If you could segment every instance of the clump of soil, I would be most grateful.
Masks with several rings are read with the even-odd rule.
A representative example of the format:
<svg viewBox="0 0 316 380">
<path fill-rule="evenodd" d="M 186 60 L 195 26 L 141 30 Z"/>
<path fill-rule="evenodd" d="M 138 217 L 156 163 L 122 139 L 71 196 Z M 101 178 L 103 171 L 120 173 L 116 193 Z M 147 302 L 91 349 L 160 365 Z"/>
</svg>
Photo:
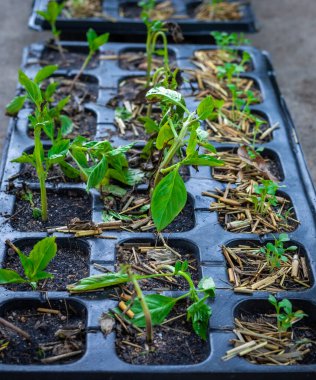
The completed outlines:
<svg viewBox="0 0 316 380">
<path fill-rule="evenodd" d="M 42 291 L 56 291 L 66 290 L 66 286 L 71 283 L 75 282 L 84 277 L 88 277 L 89 273 L 89 252 L 74 240 L 73 243 L 62 246 L 57 243 L 57 252 L 55 258 L 50 262 L 45 271 L 54 275 L 54 278 L 39 282 L 37 290 Z M 2 268 L 10 269 L 18 272 L 23 278 L 23 269 L 18 256 L 13 249 L 9 248 L 2 264 Z M 8 289 L 14 291 L 28 291 L 32 289 L 29 284 L 11 284 L 4 286 Z M 21 249 L 24 254 L 28 255 L 32 249 L 34 244 L 20 242 L 22 243 L 15 244 Z"/>
<path fill-rule="evenodd" d="M 13 214 L 10 218 L 11 227 L 19 231 L 44 231 L 49 227 L 66 225 L 74 218 L 78 218 L 82 220 L 91 220 L 91 206 L 92 206 L 90 198 L 84 191 L 70 190 L 61 190 L 59 191 L 48 191 L 48 221 L 43 223 L 41 219 L 34 219 L 33 214 L 33 209 L 29 201 L 23 200 L 21 192 L 17 191 L 15 205 Z M 32 190 L 34 207 L 40 208 L 40 196 L 38 190 Z"/>
<path fill-rule="evenodd" d="M 145 275 L 159 272 L 159 265 L 170 265 L 174 266 L 177 261 L 188 261 L 189 265 L 188 270 L 196 286 L 200 278 L 200 275 L 196 255 L 187 248 L 176 248 L 168 247 L 158 244 L 147 243 L 124 243 L 116 247 L 116 261 L 115 268 L 117 272 L 122 264 L 130 264 L 134 273 Z M 180 277 L 168 278 L 147 279 L 140 281 L 140 283 L 142 290 L 184 290 L 188 289 L 188 284 L 184 278 L 179 276 Z"/>
<path fill-rule="evenodd" d="M 120 324 L 116 324 L 116 351 L 119 357 L 124 361 L 132 364 L 149 365 L 176 365 L 195 364 L 204 361 L 208 356 L 210 352 L 209 342 L 205 342 L 198 337 L 192 329 L 191 322 L 187 322 L 186 311 L 186 302 L 176 305 L 166 320 L 170 320 L 175 317 L 180 317 L 162 325 L 154 327 L 154 340 L 152 345 L 148 346 L 145 339 L 145 334 L 141 334 L 137 331 L 129 327 L 127 333 Z"/>
<path fill-rule="evenodd" d="M 11 304 L 9 308 L 2 306 L 2 318 L 23 331 L 25 335 L 23 336 L 15 330 L 0 322 L 0 342 L 9 342 L 5 349 L 0 351 L 0 362 L 6 364 L 52 364 L 69 363 L 77 360 L 84 355 L 86 340 L 85 326 L 86 320 L 86 314 L 82 307 L 66 300 L 51 300 L 47 303 L 43 304 L 39 302 L 18 300 L 15 307 Z"/>
</svg>

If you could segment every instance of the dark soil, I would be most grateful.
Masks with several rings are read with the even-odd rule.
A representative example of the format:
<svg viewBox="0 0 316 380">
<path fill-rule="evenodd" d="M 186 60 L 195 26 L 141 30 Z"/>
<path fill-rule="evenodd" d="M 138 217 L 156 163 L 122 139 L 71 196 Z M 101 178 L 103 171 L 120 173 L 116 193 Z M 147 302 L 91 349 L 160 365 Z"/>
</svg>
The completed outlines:
<svg viewBox="0 0 316 380">
<path fill-rule="evenodd" d="M 159 264 L 159 262 L 153 260 L 145 253 L 140 252 L 138 243 L 136 243 L 132 246 L 130 242 L 127 244 L 122 244 L 116 248 L 116 261 L 115 268 L 117 272 L 120 268 L 120 265 L 129 263 L 128 264 L 132 265 L 133 272 L 143 275 L 149 274 L 148 267 L 152 263 Z M 188 282 L 181 276 L 173 278 L 177 281 L 174 283 L 170 283 L 164 279 L 160 280 L 156 279 L 147 279 L 140 281 L 142 290 L 188 290 Z M 171 245 L 181 256 L 181 258 L 177 258 L 176 261 L 180 260 L 183 261 L 187 260 L 190 266 L 188 270 L 196 286 L 200 279 L 200 275 L 198 266 L 198 262 L 195 254 L 191 252 L 186 248 L 175 248 Z M 152 250 L 155 249 L 155 245 L 150 243 L 141 245 L 152 246 Z M 164 247 L 159 244 L 156 247 L 158 250 Z M 135 249 L 137 260 L 135 258 L 132 247 Z M 143 265 L 144 263 L 147 267 L 147 270 Z M 143 271 L 136 268 L 138 268 L 145 270 Z M 175 265 L 173 263 L 168 265 Z"/>
<path fill-rule="evenodd" d="M 119 59 L 119 67 L 125 70 L 136 71 L 134 70 L 141 71 L 147 71 L 147 62 L 146 53 L 143 51 L 127 51 L 120 54 Z M 152 68 L 153 70 L 163 66 L 163 57 L 155 54 L 152 61 Z M 169 50 L 169 64 L 173 66 L 176 61 L 176 57 L 174 52 Z"/>
<path fill-rule="evenodd" d="M 66 244 L 66 246 L 60 246 L 57 241 L 57 253 L 55 257 L 46 268 L 45 271 L 54 275 L 54 279 L 49 279 L 45 281 L 40 281 L 37 289 L 41 291 L 59 291 L 66 290 L 66 286 L 77 281 L 82 278 L 89 276 L 89 252 L 74 240 L 71 244 Z M 3 268 L 15 270 L 17 272 L 23 277 L 23 270 L 18 255 L 10 248 L 9 248 L 2 264 Z M 5 286 L 8 290 L 17 291 L 31 291 L 30 285 L 24 284 L 12 284 Z M 35 244 L 25 243 L 21 243 L 15 244 L 21 249 L 24 254 L 28 255 Z"/>
<path fill-rule="evenodd" d="M 51 364 L 66 363 L 75 361 L 84 355 L 86 335 L 85 332 L 85 311 L 69 302 L 64 300 L 54 301 L 44 304 L 39 302 L 18 300 L 16 309 L 12 304 L 8 310 L 3 307 L 1 314 L 2 317 L 27 333 L 32 337 L 30 341 L 23 338 L 14 331 L 2 325 L 0 329 L 0 341 L 9 341 L 7 348 L 0 352 L 0 362 L 7 364 L 42 364 L 41 360 L 70 352 L 79 351 L 78 354 L 68 358 L 59 360 Z M 59 329 L 66 330 L 73 330 L 73 335 L 65 339 L 54 336 Z M 59 314 L 54 314 L 42 313 L 37 311 L 38 307 L 50 309 L 59 310 Z"/>
<path fill-rule="evenodd" d="M 137 4 L 135 1 L 135 3 L 127 4 L 120 7 L 120 12 L 125 18 L 140 19 L 141 9 Z"/>
<path fill-rule="evenodd" d="M 92 203 L 87 193 L 74 190 L 57 191 L 59 192 L 48 191 L 48 222 L 43 222 L 39 219 L 34 219 L 32 212 L 32 209 L 29 202 L 21 199 L 21 195 L 17 194 L 14 210 L 14 216 L 10 220 L 12 227 L 19 231 L 45 231 L 47 227 L 59 226 L 63 226 L 70 222 L 71 219 L 78 218 L 81 220 L 91 220 L 91 211 Z M 40 197 L 38 191 L 32 191 L 33 195 L 33 200 L 36 207 L 40 208 Z"/>
<path fill-rule="evenodd" d="M 183 232 L 188 231 L 194 228 L 195 224 L 195 219 L 193 203 L 189 198 L 186 204 L 186 205 L 179 215 L 176 218 L 167 228 L 163 230 L 164 233 L 179 232 Z"/>
<path fill-rule="evenodd" d="M 121 325 L 116 324 L 116 351 L 119 357 L 124 361 L 132 364 L 145 365 L 182 365 L 199 363 L 205 360 L 208 356 L 210 352 L 209 342 L 204 342 L 193 332 L 191 322 L 186 321 L 186 314 L 183 317 L 161 326 L 154 326 L 154 341 L 152 345 L 148 347 L 145 340 L 145 334 L 141 334 L 135 330 L 130 330 L 128 335 Z M 185 301 L 175 307 L 167 319 L 170 319 L 186 312 Z M 137 348 L 122 342 L 124 341 L 141 346 L 143 348 Z"/>
<path fill-rule="evenodd" d="M 72 47 L 67 48 L 63 48 L 65 60 L 63 60 L 56 46 L 49 45 L 45 47 L 41 56 L 40 62 L 41 66 L 45 66 L 51 64 L 58 65 L 60 69 L 80 69 L 82 65 L 88 54 L 88 50 L 80 51 L 73 51 Z M 92 69 L 96 68 L 99 64 L 99 53 L 96 53 L 92 58 L 88 65 L 86 69 Z"/>
</svg>

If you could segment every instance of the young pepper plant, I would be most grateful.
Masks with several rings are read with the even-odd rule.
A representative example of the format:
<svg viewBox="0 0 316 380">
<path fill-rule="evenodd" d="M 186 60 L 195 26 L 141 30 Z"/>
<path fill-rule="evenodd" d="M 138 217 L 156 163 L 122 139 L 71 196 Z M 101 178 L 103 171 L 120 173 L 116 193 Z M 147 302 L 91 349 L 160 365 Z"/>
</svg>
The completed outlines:
<svg viewBox="0 0 316 380">
<path fill-rule="evenodd" d="M 262 180 L 260 185 L 256 184 L 254 186 L 254 193 L 257 195 L 252 195 L 250 199 L 254 205 L 255 211 L 262 215 L 266 214 L 271 206 L 278 206 L 278 200 L 276 196 L 276 193 L 279 188 L 285 186 L 280 186 L 276 183 L 271 180 Z"/>
<path fill-rule="evenodd" d="M 86 189 L 88 191 L 93 188 L 99 188 L 110 184 L 110 180 L 113 179 L 127 185 L 132 186 L 138 183 L 142 180 L 143 175 L 141 171 L 136 169 L 132 169 L 128 167 L 128 161 L 125 154 L 134 145 L 132 144 L 116 148 L 113 148 L 109 141 L 90 141 L 80 136 L 79 136 L 71 144 L 69 152 L 79 169 L 82 180 L 87 183 Z"/>
<path fill-rule="evenodd" d="M 284 299 L 278 302 L 273 295 L 269 295 L 268 301 L 275 307 L 277 320 L 277 326 L 279 332 L 284 332 L 291 328 L 294 324 L 302 319 L 307 316 L 302 310 L 298 310 L 294 313 L 292 303 L 288 299 Z"/>
<path fill-rule="evenodd" d="M 57 246 L 55 241 L 55 237 L 47 237 L 36 243 L 28 256 L 24 254 L 21 250 L 10 242 L 8 242 L 9 246 L 18 254 L 22 267 L 23 267 L 24 277 L 21 277 L 16 271 L 8 269 L 0 269 L 0 284 L 15 284 L 28 283 L 35 291 L 38 281 L 45 279 L 49 279 L 55 277 L 51 274 L 44 271 L 48 265 L 53 259 L 57 252 Z"/>
<path fill-rule="evenodd" d="M 55 1 L 50 0 L 45 11 L 37 11 L 37 14 L 43 17 L 50 25 L 51 29 L 55 42 L 63 61 L 65 60 L 64 54 L 63 53 L 63 49 L 60 42 L 60 31 L 57 30 L 56 26 L 56 22 L 58 17 L 61 13 L 65 5 L 64 2 L 59 3 Z"/>
<path fill-rule="evenodd" d="M 278 236 L 280 237 L 274 239 L 274 243 L 269 242 L 265 246 L 260 248 L 261 253 L 265 254 L 268 265 L 273 270 L 276 268 L 280 268 L 282 262 L 286 262 L 288 258 L 284 255 L 288 252 L 295 251 L 297 250 L 297 246 L 284 247 L 284 242 L 288 242 L 290 240 L 288 234 L 283 233 Z"/>
<path fill-rule="evenodd" d="M 185 206 L 187 199 L 187 193 L 184 182 L 179 173 L 180 167 L 189 165 L 198 166 L 220 166 L 224 164 L 214 156 L 216 152 L 215 148 L 207 142 L 206 137 L 200 126 L 200 122 L 209 117 L 213 110 L 214 106 L 211 97 L 205 98 L 198 106 L 196 112 L 190 112 L 187 108 L 184 100 L 181 94 L 175 91 L 166 89 L 163 87 L 155 87 L 148 92 L 146 96 L 147 100 L 151 102 L 160 102 L 164 111 L 162 119 L 158 128 L 159 129 L 155 143 L 156 148 L 162 151 L 162 160 L 157 170 L 153 183 L 153 189 L 151 197 L 151 214 L 156 227 L 158 231 L 162 230 L 172 222 Z M 211 154 L 199 154 L 198 147 L 202 147 Z M 182 157 L 182 150 L 185 146 L 185 157 Z M 174 158 L 177 158 L 179 162 L 173 163 Z"/>
<path fill-rule="evenodd" d="M 101 290 L 108 287 L 121 285 L 130 282 L 134 284 L 139 280 L 163 277 L 174 277 L 179 276 L 185 279 L 189 286 L 189 291 L 178 297 L 169 297 L 159 294 L 154 294 L 144 295 L 137 288 L 137 296 L 131 305 L 128 304 L 135 315 L 131 322 L 135 325 L 142 328 L 146 327 L 147 331 L 152 331 L 152 326 L 159 325 L 164 322 L 176 304 L 181 300 L 188 299 L 191 303 L 187 310 L 187 320 L 191 321 L 193 329 L 198 336 L 205 340 L 207 339 L 207 330 L 212 311 L 211 307 L 208 304 L 208 300 L 215 297 L 215 284 L 211 277 L 203 277 L 196 288 L 188 270 L 188 262 L 177 262 L 175 266 L 163 265 L 159 268 L 165 270 L 165 272 L 148 275 L 139 275 L 132 272 L 126 264 L 122 267 L 120 272 L 97 275 L 82 279 L 78 282 L 67 286 L 67 290 L 71 293 L 81 293 Z M 148 333 L 148 340 L 152 338 L 151 332 Z M 121 314 L 120 309 L 115 309 L 116 313 Z M 144 302 L 147 304 L 144 308 Z"/>
<path fill-rule="evenodd" d="M 109 38 L 109 33 L 105 33 L 98 36 L 96 32 L 91 28 L 90 28 L 86 34 L 89 48 L 89 52 L 80 69 L 74 78 L 71 85 L 70 90 L 71 91 L 78 80 L 99 48 L 108 42 Z"/>
</svg>

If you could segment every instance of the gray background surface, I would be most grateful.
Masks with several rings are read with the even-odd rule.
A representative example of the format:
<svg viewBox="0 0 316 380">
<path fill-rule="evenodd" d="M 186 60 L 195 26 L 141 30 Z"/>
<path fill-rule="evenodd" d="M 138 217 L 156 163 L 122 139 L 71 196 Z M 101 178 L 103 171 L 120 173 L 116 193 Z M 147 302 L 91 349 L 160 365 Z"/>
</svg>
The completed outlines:
<svg viewBox="0 0 316 380">
<path fill-rule="evenodd" d="M 316 122 L 314 116 L 316 112 L 316 22 L 316 0 L 252 0 L 254 10 L 262 28 L 259 33 L 251 36 L 254 46 L 269 51 L 277 74 L 278 83 L 285 98 L 297 128 L 299 137 L 314 183 L 316 183 L 316 156 L 315 141 Z M 4 108 L 14 95 L 17 79 L 17 73 L 21 60 L 23 46 L 36 41 L 44 40 L 48 34 L 30 31 L 27 26 L 28 19 L 31 8 L 32 0 L 0 0 L 1 9 L 0 18 L 0 66 L 2 72 L 0 76 L 0 151 L 7 129 L 8 119 L 4 114 Z"/>
</svg>

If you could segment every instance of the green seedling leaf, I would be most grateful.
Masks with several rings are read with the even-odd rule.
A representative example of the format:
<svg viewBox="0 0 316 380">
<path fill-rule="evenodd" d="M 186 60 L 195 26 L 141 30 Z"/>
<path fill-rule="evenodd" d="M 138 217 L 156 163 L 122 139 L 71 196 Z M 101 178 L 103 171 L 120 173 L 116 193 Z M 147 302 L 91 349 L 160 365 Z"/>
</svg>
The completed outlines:
<svg viewBox="0 0 316 380">
<path fill-rule="evenodd" d="M 87 191 L 98 186 L 101 183 L 105 176 L 108 169 L 107 159 L 104 155 L 101 160 L 99 162 L 93 169 L 88 177 L 87 186 Z"/>
<path fill-rule="evenodd" d="M 198 285 L 198 289 L 202 291 L 207 295 L 211 297 L 215 297 L 215 289 L 216 287 L 214 281 L 211 277 L 205 277 L 201 279 Z"/>
<path fill-rule="evenodd" d="M 47 237 L 36 244 L 33 248 L 28 257 L 30 261 L 32 261 L 33 266 L 32 281 L 37 273 L 42 271 L 46 268 L 49 263 L 55 256 L 57 252 L 57 246 L 55 241 L 56 237 Z"/>
<path fill-rule="evenodd" d="M 192 321 L 192 325 L 194 330 L 196 334 L 202 338 L 203 340 L 207 340 L 207 333 L 209 321 L 210 317 L 211 317 L 212 311 L 209 305 L 208 305 L 204 302 L 204 298 L 192 304 L 187 310 L 187 319 Z"/>
<path fill-rule="evenodd" d="M 70 144 L 70 140 L 60 140 L 50 148 L 47 154 L 48 159 L 52 162 L 57 162 L 59 158 L 64 158 L 68 152 Z"/>
<path fill-rule="evenodd" d="M 214 109 L 214 104 L 213 99 L 209 96 L 205 97 L 200 103 L 197 108 L 197 113 L 199 117 L 200 120 L 206 120 L 212 113 Z"/>
<path fill-rule="evenodd" d="M 187 199 L 187 194 L 185 186 L 183 180 L 179 174 L 177 170 L 173 170 L 164 177 L 155 188 L 152 196 L 151 203 L 151 211 L 153 220 L 158 231 L 162 230 L 172 222 L 185 206 Z"/>
<path fill-rule="evenodd" d="M 126 273 L 122 273 L 118 272 L 119 273 L 108 273 L 100 275 L 97 275 L 81 279 L 81 280 L 74 284 L 67 286 L 67 290 L 71 292 L 83 292 L 87 291 L 98 290 L 108 287 L 114 286 L 125 283 L 129 281 L 129 277 Z"/>
<path fill-rule="evenodd" d="M 62 171 L 65 175 L 67 177 L 73 179 L 78 178 L 80 175 L 80 171 L 68 163 L 64 161 L 62 161 L 58 163 Z"/>
<path fill-rule="evenodd" d="M 42 96 L 40 88 L 37 84 L 27 77 L 27 76 L 23 71 L 19 70 L 19 80 L 20 84 L 24 87 L 29 97 L 37 107 L 39 107 L 42 101 Z"/>
<path fill-rule="evenodd" d="M 6 114 L 10 116 L 15 116 L 23 106 L 25 102 L 27 97 L 25 96 L 18 96 L 14 98 L 13 98 L 11 102 L 10 103 L 6 105 Z"/>
<path fill-rule="evenodd" d="M 25 283 L 28 281 L 24 279 L 19 275 L 19 274 L 12 270 L 6 269 L 0 269 L 0 284 L 6 284 L 15 283 L 13 284 Z"/>
<path fill-rule="evenodd" d="M 62 136 L 65 136 L 72 132 L 73 128 L 74 125 L 72 121 L 68 116 L 64 115 L 60 115 L 61 128 L 61 132 Z"/>
<path fill-rule="evenodd" d="M 167 317 L 176 303 L 176 299 L 158 294 L 151 294 L 146 296 L 145 295 L 145 300 L 148 306 L 151 316 L 153 326 L 161 324 Z M 131 309 L 135 314 L 134 318 L 132 320 L 133 324 L 139 327 L 146 327 L 146 323 L 142 307 L 137 297 L 136 298 Z"/>
<path fill-rule="evenodd" d="M 104 185 L 106 186 L 102 186 L 102 192 L 106 194 L 110 194 L 121 198 L 125 196 L 127 192 L 128 191 L 119 186 L 115 185 Z"/>
<path fill-rule="evenodd" d="M 28 154 L 24 152 L 21 156 L 13 160 L 10 161 L 12 162 L 21 163 L 25 163 L 30 164 L 35 167 L 36 165 L 35 160 L 33 154 Z"/>
<path fill-rule="evenodd" d="M 97 34 L 92 28 L 90 28 L 87 33 L 87 39 L 90 51 L 92 53 L 96 52 L 100 47 L 108 42 L 109 38 L 109 33 L 105 33 L 99 36 Z"/>
<path fill-rule="evenodd" d="M 143 116 L 145 117 L 140 117 L 139 120 L 140 121 L 142 122 L 147 133 L 150 133 L 148 134 L 159 132 L 159 127 L 157 123 L 149 117 Z"/>
<path fill-rule="evenodd" d="M 169 143 L 174 137 L 174 136 L 169 124 L 167 122 L 165 125 L 160 128 L 156 141 L 156 148 L 159 150 L 163 149 L 165 145 Z"/>
<path fill-rule="evenodd" d="M 223 166 L 224 164 L 224 162 L 220 160 L 213 156 L 205 154 L 202 154 L 200 155 L 196 153 L 196 155 L 188 157 L 183 161 L 183 165 L 210 166 Z"/>
<path fill-rule="evenodd" d="M 40 84 L 42 82 L 47 78 L 51 76 L 58 68 L 58 66 L 56 65 L 48 65 L 39 70 L 36 75 L 34 79 L 34 81 L 36 84 Z"/>
<path fill-rule="evenodd" d="M 158 101 L 176 106 L 186 111 L 188 111 L 186 109 L 184 100 L 182 96 L 179 92 L 172 90 L 167 89 L 164 87 L 159 86 L 153 88 L 147 92 L 146 97 L 150 102 L 158 102 Z"/>
</svg>

